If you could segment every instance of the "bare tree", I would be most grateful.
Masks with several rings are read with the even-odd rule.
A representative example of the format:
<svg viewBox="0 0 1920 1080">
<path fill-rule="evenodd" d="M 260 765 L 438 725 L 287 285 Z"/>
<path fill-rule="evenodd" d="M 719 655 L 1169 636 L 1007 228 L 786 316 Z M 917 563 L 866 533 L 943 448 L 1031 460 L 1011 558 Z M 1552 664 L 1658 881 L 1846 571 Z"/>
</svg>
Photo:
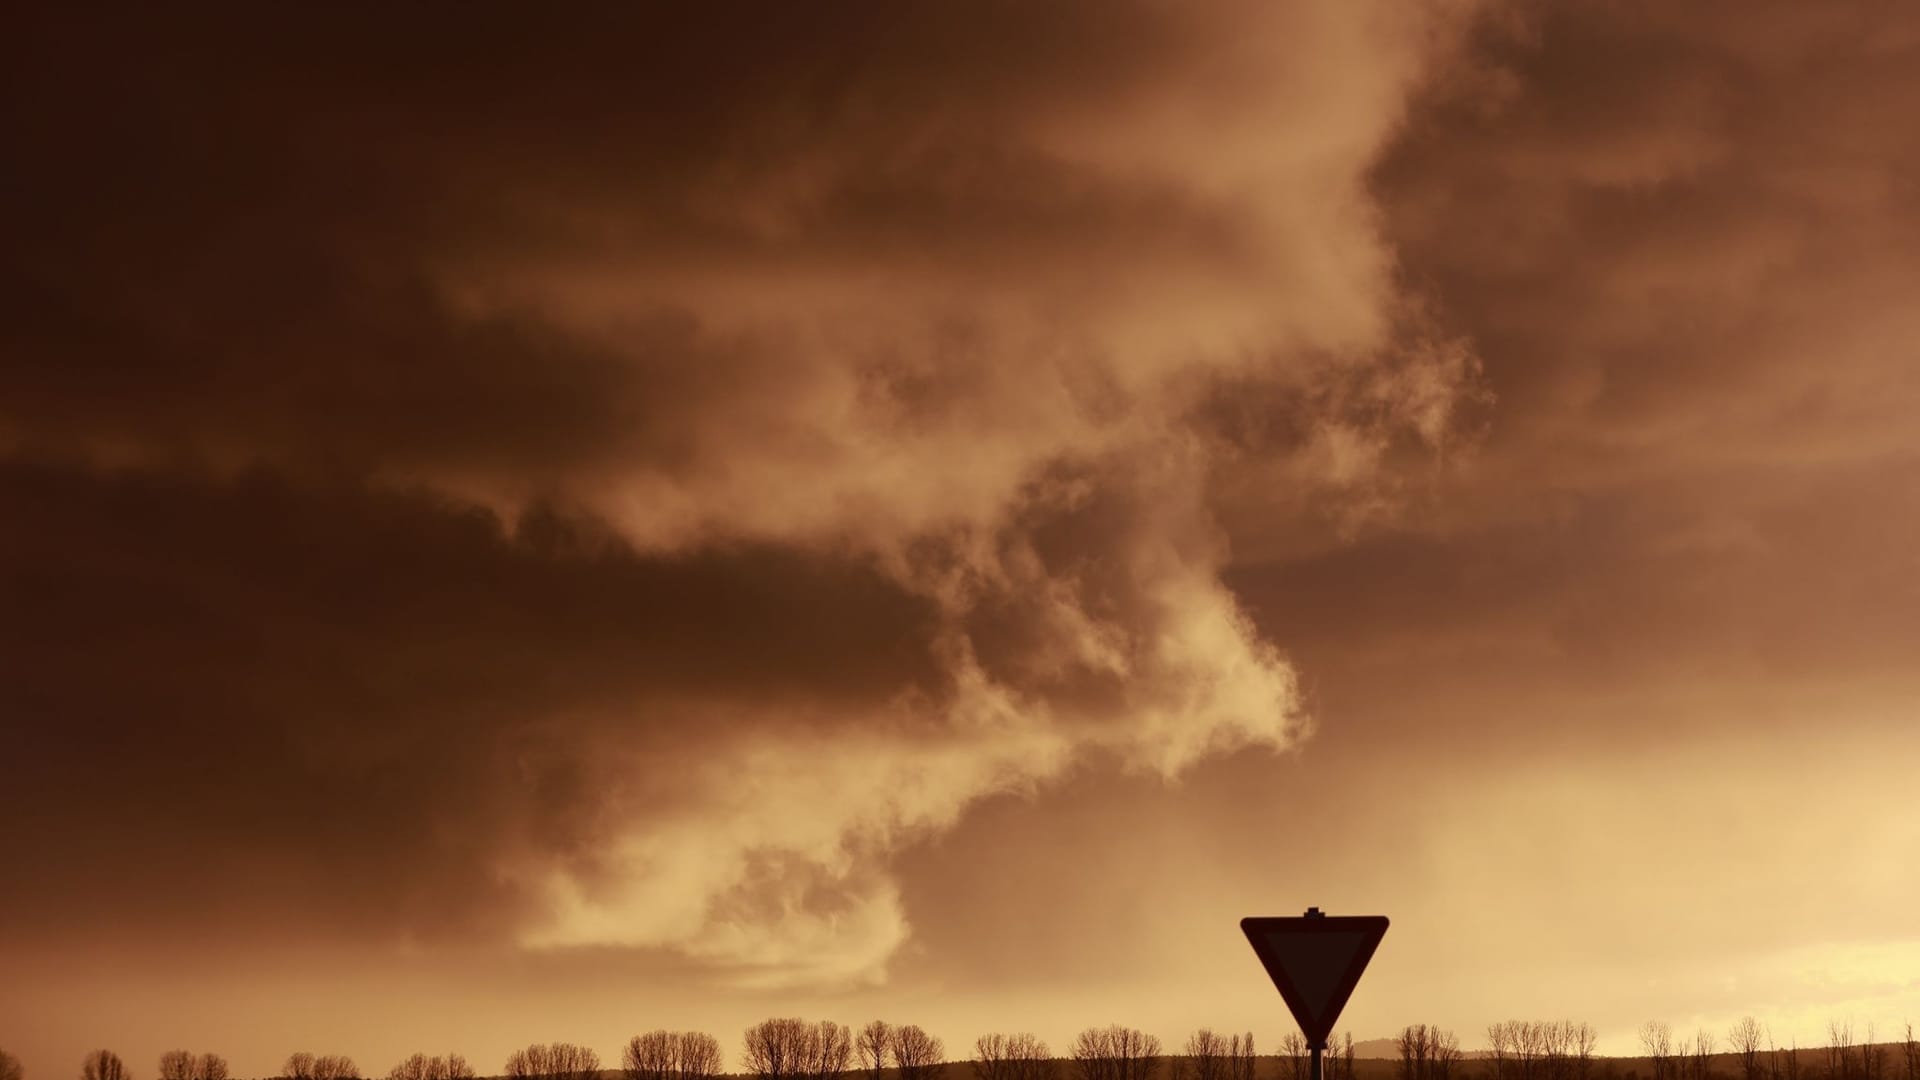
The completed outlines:
<svg viewBox="0 0 1920 1080">
<path fill-rule="evenodd" d="M 1556 1030 L 1545 1022 L 1510 1021 L 1518 1075 L 1521 1080 L 1538 1080 L 1548 1074 L 1554 1055 L 1553 1039 Z"/>
<path fill-rule="evenodd" d="M 1020 1033 L 1014 1036 L 1009 1052 L 1016 1065 L 1015 1073 L 1011 1080 L 1056 1080 L 1058 1073 L 1058 1063 L 1048 1045 L 1032 1033 Z"/>
<path fill-rule="evenodd" d="M 1596 1034 L 1590 1024 L 1569 1020 L 1542 1022 L 1543 1074 L 1551 1080 L 1586 1080 L 1591 1070 Z"/>
<path fill-rule="evenodd" d="M 772 1018 L 747 1029 L 743 1037 L 743 1070 L 761 1080 L 783 1080 L 800 1075 L 805 1063 L 809 1026 L 800 1018 Z"/>
<path fill-rule="evenodd" d="M 677 1070 L 680 1080 L 708 1080 L 721 1074 L 724 1063 L 721 1046 L 717 1037 L 705 1032 L 687 1031 L 679 1034 Z"/>
<path fill-rule="evenodd" d="M 183 1050 L 173 1050 L 162 1054 L 158 1063 L 158 1080 L 228 1080 L 230 1070 L 227 1062 L 222 1056 L 211 1053 L 196 1054 Z"/>
<path fill-rule="evenodd" d="M 1395 1040 L 1395 1047 L 1399 1057 L 1399 1075 L 1402 1080 L 1427 1080 L 1430 1076 L 1429 1058 L 1430 1052 L 1430 1038 L 1428 1025 L 1423 1024 L 1405 1026 Z"/>
<path fill-rule="evenodd" d="M 1830 1080 L 1858 1080 L 1854 1039 L 1851 1021 L 1843 1023 L 1830 1019 L 1828 1024 L 1829 1038 L 1827 1049 L 1827 1072 Z"/>
<path fill-rule="evenodd" d="M 1640 1029 L 1640 1039 L 1649 1059 L 1655 1080 L 1670 1080 L 1673 1053 L 1671 1029 L 1666 1023 L 1658 1021 L 1648 1021 Z"/>
<path fill-rule="evenodd" d="M 1462 1057 L 1457 1038 L 1452 1032 L 1423 1024 L 1415 1024 L 1404 1028 L 1395 1041 L 1400 1060 L 1399 1073 L 1401 1080 L 1449 1080 Z"/>
<path fill-rule="evenodd" d="M 360 1071 L 352 1059 L 345 1055 L 323 1055 L 313 1059 L 312 1066 L 312 1080 L 360 1080 Z"/>
<path fill-rule="evenodd" d="M 1905 1026 L 1905 1037 L 1902 1044 L 1903 1060 L 1905 1067 L 1905 1080 L 1920 1080 L 1920 1042 L 1916 1042 L 1912 1025 L 1909 1021 Z M 0 1080 L 8 1080 L 4 1075 L 0 1075 Z M 11 1080 L 18 1080 L 17 1073 Z"/>
<path fill-rule="evenodd" d="M 722 1063 L 718 1040 L 703 1032 L 677 1032 L 658 1030 L 632 1037 L 622 1053 L 622 1069 L 625 1080 L 701 1080 L 718 1074 Z"/>
<path fill-rule="evenodd" d="M 670 1080 L 675 1075 L 678 1049 L 675 1033 L 662 1029 L 634 1036 L 629 1041 L 622 1053 L 622 1071 L 626 1080 Z"/>
<path fill-rule="evenodd" d="M 1228 1061 L 1227 1074 L 1228 1080 L 1255 1080 L 1257 1068 L 1257 1059 L 1252 1032 L 1231 1036 L 1228 1044 L 1227 1053 Z"/>
<path fill-rule="evenodd" d="M 1457 1036 L 1450 1030 L 1430 1029 L 1430 1067 L 1432 1080 L 1451 1080 L 1457 1071 L 1463 1056 Z"/>
<path fill-rule="evenodd" d="M 126 1069 L 122 1060 L 113 1052 L 104 1049 L 91 1052 L 83 1061 L 81 1076 L 81 1080 L 128 1080 Z"/>
<path fill-rule="evenodd" d="M 1735 1023 L 1728 1032 L 1729 1050 L 1735 1054 L 1742 1070 L 1743 1080 L 1762 1080 L 1762 1068 L 1761 1051 L 1764 1035 L 1760 1024 L 1753 1016 L 1746 1016 Z"/>
<path fill-rule="evenodd" d="M 1161 1050 L 1161 1044 L 1158 1038 L 1136 1029 L 1115 1025 L 1108 1028 L 1121 1070 L 1119 1080 L 1151 1080 L 1156 1068 Z"/>
<path fill-rule="evenodd" d="M 844 1073 L 848 1070 L 853 1054 L 853 1034 L 850 1028 L 831 1021 L 822 1021 L 809 1029 L 805 1044 L 805 1067 L 802 1074 L 815 1080 L 826 1080 Z"/>
<path fill-rule="evenodd" d="M 882 1074 L 888 1066 L 890 1059 L 891 1028 L 885 1021 L 875 1020 L 867 1024 L 855 1038 L 855 1050 L 860 1064 L 867 1074 L 869 1080 L 880 1080 Z"/>
<path fill-rule="evenodd" d="M 559 1080 L 597 1080 L 601 1071 L 601 1063 L 596 1051 L 589 1048 L 567 1043 L 553 1043 L 551 1047 L 555 1068 L 551 1075 Z"/>
<path fill-rule="evenodd" d="M 474 1080 L 475 1071 L 462 1055 L 453 1052 L 443 1057 L 437 1056 L 430 1057 L 422 1053 L 416 1053 L 394 1066 L 388 1073 L 387 1080 Z M 351 1068 L 351 1062 L 341 1058 L 345 1065 Z"/>
<path fill-rule="evenodd" d="M 1283 1038 L 1281 1044 L 1281 1056 L 1287 1067 L 1286 1080 L 1308 1080 L 1310 1071 L 1309 1048 L 1303 1036 L 1295 1031 L 1290 1031 Z"/>
<path fill-rule="evenodd" d="M 23 1080 L 24 1070 L 19 1060 L 11 1054 L 0 1049 L 0 1080 Z"/>
<path fill-rule="evenodd" d="M 1190 1035 L 1183 1048 L 1183 1053 L 1169 1056 L 1166 1080 L 1252 1080 L 1255 1060 L 1251 1033 L 1225 1036 L 1203 1027 Z"/>
<path fill-rule="evenodd" d="M 1714 1052 L 1715 1040 L 1713 1035 L 1704 1029 L 1699 1029 L 1686 1054 L 1686 1069 L 1688 1080 L 1707 1080 L 1711 1073 L 1711 1060 Z"/>
<path fill-rule="evenodd" d="M 534 1044 L 511 1053 L 503 1068 L 503 1074 L 513 1080 L 595 1080 L 600 1072 L 600 1062 L 596 1051 L 570 1043 L 557 1042 L 550 1044 Z"/>
<path fill-rule="evenodd" d="M 1338 1054 L 1329 1053 L 1329 1057 L 1334 1066 L 1332 1080 L 1353 1080 L 1355 1052 L 1351 1032 L 1343 1032 L 1339 1041 L 1340 1045 Z"/>
<path fill-rule="evenodd" d="M 1502 1022 L 1489 1025 L 1487 1032 L 1490 1047 L 1489 1060 L 1494 1080 L 1515 1080 L 1515 1051 L 1511 1023 Z"/>
<path fill-rule="evenodd" d="M 975 1080 L 1008 1080 L 1013 1070 L 1010 1047 L 1012 1037 L 1002 1033 L 988 1033 L 976 1037 L 973 1054 L 969 1061 L 970 1069 Z M 862 1057 L 867 1056 L 863 1045 Z M 865 1036 L 864 1032 L 861 1040 L 864 1044 Z M 877 1080 L 878 1073 L 876 1069 L 874 1075 Z"/>
<path fill-rule="evenodd" d="M 1227 1040 L 1210 1029 L 1202 1028 L 1190 1035 L 1184 1046 L 1184 1059 L 1178 1059 L 1177 1067 L 1184 1080 L 1226 1080 L 1227 1056 Z"/>
<path fill-rule="evenodd" d="M 1569 1026 L 1570 1046 L 1575 1065 L 1574 1071 L 1579 1080 L 1587 1080 L 1591 1076 L 1594 1058 L 1597 1047 L 1597 1033 L 1590 1023 L 1581 1022 Z"/>
<path fill-rule="evenodd" d="M 931 1080 L 944 1060 L 944 1046 L 941 1040 L 931 1035 L 917 1025 L 894 1026 L 891 1034 L 889 1050 L 900 1080 Z"/>
<path fill-rule="evenodd" d="M 1160 1052 L 1160 1040 L 1139 1030 L 1116 1024 L 1107 1027 L 1085 1029 L 1076 1038 L 1072 1053 L 1080 1080 L 1150 1080 Z"/>
<path fill-rule="evenodd" d="M 528 1080 L 549 1075 L 552 1067 L 548 1046 L 544 1044 L 535 1044 L 523 1049 L 513 1051 L 502 1067 L 502 1074 L 514 1080 Z"/>
<path fill-rule="evenodd" d="M 1586 1025 L 1577 1025 L 1570 1021 L 1536 1021 L 1510 1020 L 1488 1026 L 1492 1071 L 1499 1080 L 1568 1080 L 1578 1060 L 1578 1047 L 1590 1030 Z"/>
<path fill-rule="evenodd" d="M 1031 1033 L 1022 1033 L 1008 1035 L 994 1033 L 978 1037 L 972 1065 L 976 1080 L 1054 1080 L 1057 1072 L 1056 1063 L 1047 1044 Z"/>
<path fill-rule="evenodd" d="M 1884 1072 L 1884 1050 L 1877 1041 L 1873 1023 L 1869 1020 L 1861 1047 L 1861 1063 L 1864 1080 L 1883 1080 Z"/>
</svg>

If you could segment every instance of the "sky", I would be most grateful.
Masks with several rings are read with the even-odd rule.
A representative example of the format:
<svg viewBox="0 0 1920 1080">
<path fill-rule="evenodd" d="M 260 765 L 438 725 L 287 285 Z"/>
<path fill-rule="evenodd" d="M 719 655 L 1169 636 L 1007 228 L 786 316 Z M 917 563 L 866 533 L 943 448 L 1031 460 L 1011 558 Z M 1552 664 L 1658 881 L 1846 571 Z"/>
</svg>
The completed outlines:
<svg viewBox="0 0 1920 1080">
<path fill-rule="evenodd" d="M 291 1051 L 349 1054 L 372 1076 L 414 1051 L 462 1051 L 485 1073 L 528 1042 L 580 1041 L 612 1061 L 628 1036 L 657 1027 L 712 1030 L 734 1065 L 741 1028 L 770 1015 L 921 1023 L 959 1059 L 982 1032 L 1032 1030 L 1060 1050 L 1080 1028 L 1121 1021 L 1177 1044 L 1203 1024 L 1276 1042 L 1291 1026 L 1236 922 L 1315 907 L 1394 920 L 1341 1025 L 1362 1039 L 1438 1023 L 1473 1048 L 1504 1018 L 1586 1020 L 1621 1054 L 1647 1019 L 1719 1031 L 1744 1014 L 1811 1046 L 1833 1017 L 1886 1034 L 1920 1013 L 1920 427 L 1920 17 L 1885 3 L 774 3 L 729 1 L 555 14 L 493 5 L 28 11 L 6 35 L 0 315 L 0 1040 L 40 1080 L 107 1046 L 145 1080 L 167 1048 L 220 1051 L 240 1076 L 271 1076 Z"/>
</svg>

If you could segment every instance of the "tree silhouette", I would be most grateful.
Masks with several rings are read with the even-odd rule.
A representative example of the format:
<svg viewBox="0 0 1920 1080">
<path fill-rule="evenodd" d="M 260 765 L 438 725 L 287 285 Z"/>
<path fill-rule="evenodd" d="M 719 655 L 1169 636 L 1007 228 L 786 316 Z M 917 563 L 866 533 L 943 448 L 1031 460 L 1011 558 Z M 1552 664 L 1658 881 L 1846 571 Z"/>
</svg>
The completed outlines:
<svg viewBox="0 0 1920 1080">
<path fill-rule="evenodd" d="M 1746 1016 L 1737 1021 L 1730 1029 L 1728 1035 L 1729 1049 L 1737 1056 L 1744 1080 L 1761 1080 L 1762 1070 L 1761 1050 L 1764 1035 L 1760 1024 L 1753 1016 Z"/>
<path fill-rule="evenodd" d="M 595 1080 L 600 1070 L 600 1062 L 596 1051 L 570 1043 L 557 1042 L 550 1044 L 534 1044 L 512 1053 L 503 1067 L 503 1075 L 514 1080 Z"/>
<path fill-rule="evenodd" d="M 879 1080 L 890 1059 L 891 1028 L 885 1021 L 875 1020 L 866 1025 L 859 1033 L 855 1040 L 855 1047 L 861 1066 L 866 1072 L 869 1080 Z"/>
<path fill-rule="evenodd" d="M 1714 1035 L 1703 1029 L 1699 1029 L 1685 1056 L 1687 1080 L 1706 1080 L 1711 1074 L 1711 1060 L 1714 1050 Z"/>
<path fill-rule="evenodd" d="M 853 1056 L 853 1034 L 850 1028 L 831 1021 L 821 1021 L 809 1029 L 804 1043 L 804 1075 L 815 1080 L 825 1080 L 847 1072 Z"/>
<path fill-rule="evenodd" d="M 718 1074 L 723 1063 L 718 1039 L 704 1032 L 676 1032 L 657 1030 L 631 1038 L 623 1052 L 623 1073 L 627 1080 L 703 1080 Z"/>
<path fill-rule="evenodd" d="M 360 1080 L 360 1071 L 352 1059 L 344 1055 L 323 1055 L 313 1059 L 312 1070 L 312 1080 Z"/>
<path fill-rule="evenodd" d="M 674 1033 L 663 1029 L 632 1037 L 623 1051 L 622 1067 L 626 1080 L 669 1080 L 674 1076 L 677 1056 L 677 1044 Z"/>
<path fill-rule="evenodd" d="M 1228 1059 L 1227 1077 L 1231 1080 L 1255 1080 L 1257 1068 L 1257 1059 L 1252 1032 L 1247 1032 L 1230 1038 L 1227 1051 Z"/>
<path fill-rule="evenodd" d="M 453 1053 L 440 1057 L 416 1053 L 391 1068 L 386 1080 L 474 1080 L 475 1071 L 461 1054 Z"/>
<path fill-rule="evenodd" d="M 19 1060 L 8 1052 L 0 1049 L 0 1080 L 23 1080 L 24 1070 Z"/>
<path fill-rule="evenodd" d="M 1431 1069 L 1434 1080 L 1450 1080 L 1457 1070 L 1463 1057 L 1457 1037 L 1453 1032 L 1430 1029 L 1430 1039 Z"/>
<path fill-rule="evenodd" d="M 944 1060 L 944 1046 L 941 1040 L 931 1035 L 917 1025 L 906 1025 L 893 1027 L 890 1044 L 890 1053 L 900 1080 L 931 1080 Z"/>
<path fill-rule="evenodd" d="M 1575 1065 L 1575 1073 L 1582 1080 L 1587 1080 L 1591 1072 L 1593 1059 L 1597 1045 L 1597 1034 L 1591 1025 L 1584 1023 L 1574 1024 L 1569 1021 L 1567 1029 Z"/>
<path fill-rule="evenodd" d="M 1490 1025 L 1487 1032 L 1490 1047 L 1489 1059 L 1493 1080 L 1515 1080 L 1516 1070 L 1516 1049 L 1510 1024 L 1503 1022 Z"/>
<path fill-rule="evenodd" d="M 1663 1021 L 1648 1021 L 1641 1028 L 1639 1033 L 1642 1045 L 1646 1052 L 1653 1070 L 1654 1080 L 1670 1080 L 1673 1048 L 1671 1028 Z"/>
<path fill-rule="evenodd" d="M 717 1038 L 705 1032 L 687 1031 L 677 1035 L 677 1076 L 682 1080 L 704 1080 L 720 1075 L 724 1063 L 721 1047 Z"/>
<path fill-rule="evenodd" d="M 128 1080 L 128 1075 L 123 1062 L 117 1055 L 110 1051 L 102 1049 L 91 1052 L 82 1062 L 81 1080 Z"/>
<path fill-rule="evenodd" d="M 1451 1032 L 1424 1024 L 1415 1024 L 1404 1028 L 1395 1041 L 1399 1059 L 1399 1080 L 1449 1080 L 1462 1056 L 1456 1036 Z"/>
<path fill-rule="evenodd" d="M 195 1054 L 184 1050 L 173 1050 L 162 1054 L 158 1063 L 158 1080 L 229 1080 L 229 1065 L 221 1055 L 210 1053 Z"/>
<path fill-rule="evenodd" d="M 1115 1024 L 1107 1027 L 1085 1029 L 1076 1038 L 1072 1053 L 1079 1080 L 1150 1080 L 1160 1052 L 1159 1039 L 1138 1030 Z"/>
<path fill-rule="evenodd" d="M 1226 1080 L 1227 1060 L 1227 1039 L 1208 1028 L 1201 1028 L 1190 1035 L 1183 1048 L 1185 1054 L 1172 1064 L 1180 1080 Z"/>
<path fill-rule="evenodd" d="M 779 1080 L 802 1075 L 806 1063 L 809 1028 L 805 1021 L 797 1018 L 774 1018 L 762 1022 L 746 1030 L 743 1037 L 743 1069 L 760 1080 Z"/>
<path fill-rule="evenodd" d="M 1004 1034 L 992 1033 L 978 1037 L 975 1044 L 975 1053 L 971 1063 L 976 1080 L 1053 1080 L 1057 1070 L 1047 1044 L 1030 1033 Z"/>
<path fill-rule="evenodd" d="M 1282 1057 L 1287 1066 L 1287 1080 L 1308 1080 L 1310 1069 L 1309 1048 L 1303 1036 L 1299 1032 L 1290 1031 L 1283 1037 L 1281 1045 Z"/>
</svg>

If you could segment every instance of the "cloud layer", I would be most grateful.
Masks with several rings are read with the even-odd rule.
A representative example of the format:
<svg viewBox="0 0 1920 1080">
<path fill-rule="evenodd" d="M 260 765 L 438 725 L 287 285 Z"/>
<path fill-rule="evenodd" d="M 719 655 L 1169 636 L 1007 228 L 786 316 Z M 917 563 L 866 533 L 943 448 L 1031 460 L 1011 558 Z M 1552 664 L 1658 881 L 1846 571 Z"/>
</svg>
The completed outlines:
<svg viewBox="0 0 1920 1080">
<path fill-rule="evenodd" d="M 39 867 L 12 924 L 56 931 L 113 911 L 83 898 L 106 882 L 152 894 L 184 872 L 221 888 L 145 907 L 136 920 L 306 926 L 314 933 L 663 948 L 753 982 L 874 980 L 911 931 L 889 861 L 905 845 L 949 827 L 982 795 L 1033 789 L 1085 761 L 1172 777 L 1223 751 L 1290 747 L 1305 727 L 1292 671 L 1219 580 L 1229 547 L 1216 502 L 1252 491 L 1282 510 L 1360 521 L 1393 498 L 1382 462 L 1448 444 L 1475 389 L 1476 360 L 1398 286 L 1365 178 L 1450 17 L 1393 6 L 1191 12 L 1173 4 L 801 9 L 748 3 L 556 28 L 475 9 L 441 19 L 235 13 L 215 24 L 45 17 L 25 30 L 5 124 L 21 160 L 0 377 L 0 502 L 9 521 L 6 709 L 25 719 L 6 782 L 38 808 L 0 833 L 5 855 Z"/>
</svg>

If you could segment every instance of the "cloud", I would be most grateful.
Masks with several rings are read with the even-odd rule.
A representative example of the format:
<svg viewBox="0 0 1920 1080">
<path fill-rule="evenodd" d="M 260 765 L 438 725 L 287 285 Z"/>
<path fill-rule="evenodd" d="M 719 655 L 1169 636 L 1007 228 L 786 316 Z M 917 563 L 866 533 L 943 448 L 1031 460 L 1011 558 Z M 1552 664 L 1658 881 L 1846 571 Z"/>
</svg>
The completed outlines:
<svg viewBox="0 0 1920 1080">
<path fill-rule="evenodd" d="M 1648 748 L 1677 732 L 1735 740 L 1786 740 L 1848 714 L 1847 727 L 1890 732 L 1883 705 L 1910 693 L 1916 606 L 1908 584 L 1916 517 L 1913 378 L 1899 342 L 1913 339 L 1915 207 L 1901 194 L 1920 149 L 1897 118 L 1911 107 L 1914 28 L 1865 5 L 1624 5 L 1599 9 L 1513 3 L 1483 9 L 1456 49 L 1438 55 L 1369 178 L 1402 278 L 1419 288 L 1436 335 L 1470 341 L 1493 402 L 1457 394 L 1447 402 L 1482 435 L 1475 451 L 1358 528 L 1311 533 L 1243 497 L 1224 512 L 1236 556 L 1226 578 L 1268 638 L 1288 642 L 1327 723 L 1498 753 L 1596 737 Z M 1389 457 L 1390 479 L 1423 475 Z"/>
<path fill-rule="evenodd" d="M 1862 463 L 1903 449 L 1913 388 L 1891 343 L 1912 336 L 1911 312 L 1895 299 L 1915 287 L 1913 206 L 1899 194 L 1919 150 L 1896 119 L 1913 106 L 1914 26 L 1866 6 L 1706 5 L 1683 12 L 1636 4 L 1615 12 L 1520 4 L 1495 9 L 1435 71 L 1372 180 L 1407 277 L 1426 283 L 1439 322 L 1474 341 L 1503 406 L 1491 447 L 1534 462 L 1528 472 L 1582 485 L 1818 461 Z"/>
<path fill-rule="evenodd" d="M 8 902 L 51 924 L 106 914 L 56 899 L 102 877 L 154 890 L 187 867 L 224 883 L 225 901 L 163 902 L 140 917 L 189 921 L 231 909 L 329 934 L 472 935 L 542 947 L 605 945 L 670 950 L 757 982 L 874 980 L 911 931 L 889 859 L 995 792 L 1036 789 L 1092 756 L 1171 779 L 1220 752 L 1291 747 L 1306 726 L 1291 670 L 1219 579 L 1230 552 L 1215 499 L 1253 475 L 1284 485 L 1274 500 L 1362 517 L 1395 498 L 1383 463 L 1447 445 L 1478 372 L 1464 343 L 1434 331 L 1401 286 L 1363 181 L 1447 15 L 1357 4 L 1321 11 L 1140 5 L 798 9 L 743 4 L 558 27 L 473 9 L 453 24 L 423 15 L 104 23 L 50 15 L 25 28 L 21 90 L 5 120 L 24 168 L 0 376 L 4 496 L 33 527 L 10 542 L 21 611 L 7 705 L 31 721 L 13 781 L 40 798 L 93 775 L 92 799 L 3 834 L 13 854 L 45 867 L 41 889 Z"/>
</svg>

